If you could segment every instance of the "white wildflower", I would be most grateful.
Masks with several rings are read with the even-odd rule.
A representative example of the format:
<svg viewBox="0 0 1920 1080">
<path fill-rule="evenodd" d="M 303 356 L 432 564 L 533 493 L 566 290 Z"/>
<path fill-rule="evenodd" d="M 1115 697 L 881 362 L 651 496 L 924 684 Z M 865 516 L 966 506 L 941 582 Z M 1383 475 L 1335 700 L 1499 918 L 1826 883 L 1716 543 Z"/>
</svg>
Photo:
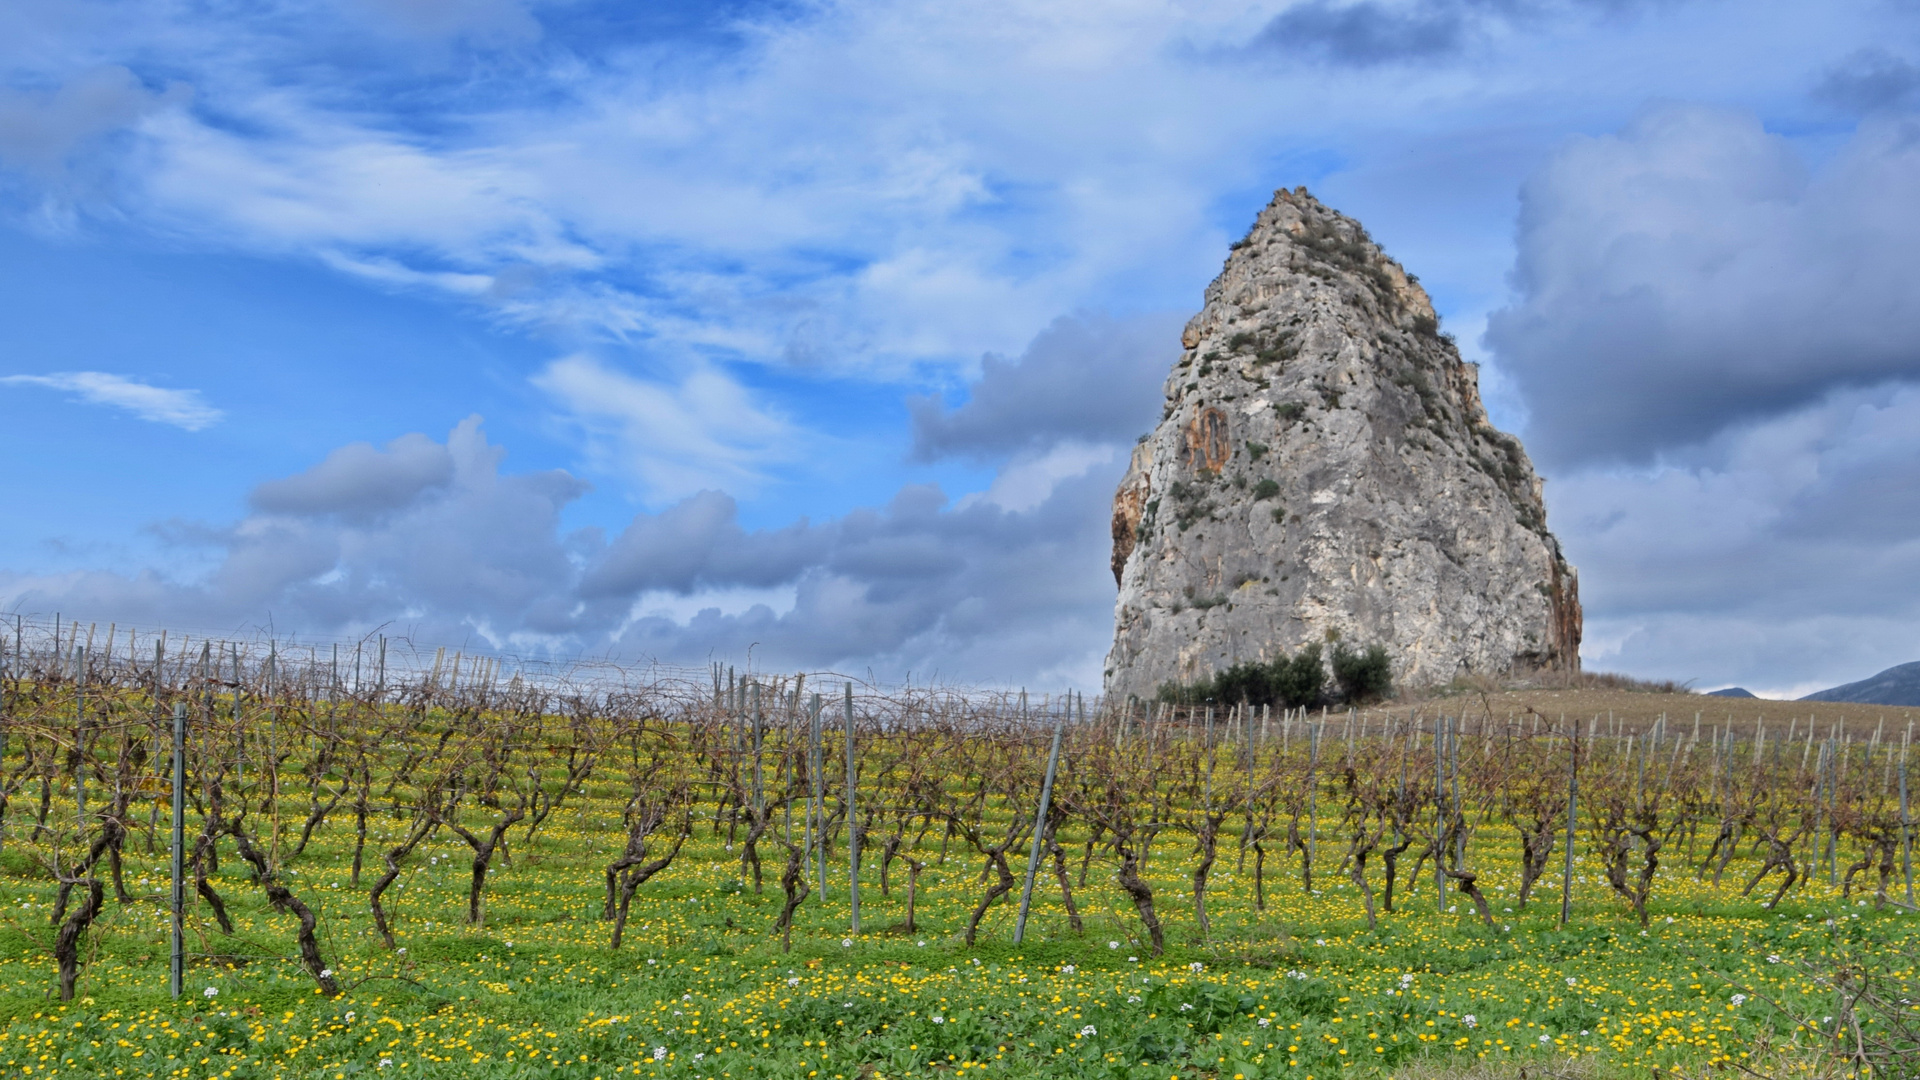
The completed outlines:
<svg viewBox="0 0 1920 1080">
<path fill-rule="evenodd" d="M 1120 943 L 1116 940 L 1109 940 L 1108 944 L 1109 950 L 1118 950 Z"/>
<path fill-rule="evenodd" d="M 1270 1018 L 1263 1017 L 1256 1020 L 1259 1027 L 1270 1027 L 1272 1022 Z"/>
<path fill-rule="evenodd" d="M 1565 981 L 1567 986 L 1571 988 L 1576 986 L 1578 982 L 1577 977 L 1567 977 Z"/>
<path fill-rule="evenodd" d="M 786 983 L 791 987 L 797 987 L 801 981 L 799 977 L 795 976 L 789 978 Z"/>
<path fill-rule="evenodd" d="M 657 1062 L 662 1061 L 667 1057 L 668 1051 L 664 1046 L 656 1046 L 652 1052 L 653 1060 Z"/>
<path fill-rule="evenodd" d="M 1461 1019 L 1462 1024 L 1470 1029 L 1478 1027 L 1477 1017 L 1473 1014 L 1465 1014 Z"/>
<path fill-rule="evenodd" d="M 935 1015 L 931 1017 L 931 1021 L 936 1024 L 942 1024 L 945 1022 L 945 1018 L 940 1015 Z"/>
<path fill-rule="evenodd" d="M 1197 973 L 1204 971 L 1204 963 L 1195 960 L 1188 965 L 1190 971 Z"/>
<path fill-rule="evenodd" d="M 1063 974 L 1072 974 L 1076 972 L 1076 966 L 1072 964 L 1064 964 L 1060 969 Z"/>
<path fill-rule="evenodd" d="M 1746 995 L 1741 993 L 1736 993 L 1730 998 L 1730 1003 L 1736 1007 L 1742 1005 L 1746 999 Z"/>
<path fill-rule="evenodd" d="M 1079 1035 L 1085 1037 L 1097 1035 L 1097 1029 L 1092 1025 L 1086 1025 L 1080 1030 Z"/>
<path fill-rule="evenodd" d="M 217 987 L 211 986 L 207 986 L 203 992 L 204 996 L 210 999 L 216 997 L 219 991 Z"/>
</svg>

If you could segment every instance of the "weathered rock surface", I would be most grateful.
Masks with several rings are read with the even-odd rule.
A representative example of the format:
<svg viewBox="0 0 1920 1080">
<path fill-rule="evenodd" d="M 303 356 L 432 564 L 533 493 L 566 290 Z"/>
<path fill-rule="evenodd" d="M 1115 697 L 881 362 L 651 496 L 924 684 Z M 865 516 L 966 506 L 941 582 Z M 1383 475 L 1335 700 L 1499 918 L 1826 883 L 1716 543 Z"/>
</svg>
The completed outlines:
<svg viewBox="0 0 1920 1080">
<path fill-rule="evenodd" d="M 1375 245 L 1361 226 L 1300 190 L 1278 192 L 1207 291 L 1205 306 L 1183 331 L 1184 354 L 1167 381 L 1163 421 L 1138 446 L 1115 498 L 1113 567 L 1120 586 L 1114 643 L 1105 668 L 1108 695 L 1148 697 L 1166 680 L 1192 681 L 1243 660 L 1266 660 L 1336 634 L 1349 643 L 1386 646 L 1400 685 L 1443 683 L 1463 673 L 1577 664 L 1582 622 L 1575 575 L 1546 525 L 1540 482 L 1518 440 L 1492 427 L 1479 397 L 1476 366 L 1464 364 L 1419 284 Z"/>
</svg>

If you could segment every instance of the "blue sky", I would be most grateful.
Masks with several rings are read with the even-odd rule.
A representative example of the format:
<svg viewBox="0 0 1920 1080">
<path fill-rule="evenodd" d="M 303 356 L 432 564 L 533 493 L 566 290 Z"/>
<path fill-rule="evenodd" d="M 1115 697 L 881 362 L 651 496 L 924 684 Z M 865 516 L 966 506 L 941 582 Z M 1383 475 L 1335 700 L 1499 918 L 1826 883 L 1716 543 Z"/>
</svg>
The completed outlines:
<svg viewBox="0 0 1920 1080">
<path fill-rule="evenodd" d="M 1920 6 L 1895 0 L 1823 4 L 1665 0 L 1318 0 L 1265 2 L 623 4 L 573 0 L 312 0 L 285 4 L 57 2 L 0 8 L 0 491 L 0 605 L 16 611 L 240 633 L 258 627 L 345 638 L 383 627 L 427 642 L 689 662 L 755 656 L 775 665 L 1028 685 L 1094 685 L 1112 629 L 1105 508 L 1132 437 L 1151 426 L 1180 323 L 1272 189 L 1302 184 L 1360 221 L 1426 284 L 1482 377 L 1495 421 L 1522 434 L 1548 481 L 1549 519 L 1583 573 L 1590 666 L 1786 693 L 1849 680 L 1920 653 L 1920 461 L 1920 296 L 1903 283 L 1920 229 Z"/>
</svg>

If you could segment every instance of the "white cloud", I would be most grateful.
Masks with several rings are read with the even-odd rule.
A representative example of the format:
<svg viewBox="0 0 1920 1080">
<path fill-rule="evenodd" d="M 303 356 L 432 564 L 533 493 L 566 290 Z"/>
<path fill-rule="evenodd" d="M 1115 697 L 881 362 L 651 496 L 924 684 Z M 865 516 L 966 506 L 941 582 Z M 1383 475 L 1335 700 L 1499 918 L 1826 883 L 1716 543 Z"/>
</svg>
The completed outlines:
<svg viewBox="0 0 1920 1080">
<path fill-rule="evenodd" d="M 219 421 L 224 414 L 204 401 L 199 391 L 160 388 L 115 374 L 89 371 L 0 377 L 0 384 L 43 387 L 72 393 L 87 403 L 123 409 L 145 420 L 172 425 L 190 431 L 199 431 Z"/>
<path fill-rule="evenodd" d="M 786 418 L 755 398 L 744 386 L 714 366 L 699 366 L 674 381 L 648 381 L 614 369 L 590 355 L 573 355 L 550 363 L 533 379 L 587 435 L 589 450 L 602 466 L 633 478 L 651 502 L 670 501 L 712 487 L 750 494 L 767 482 L 767 467 L 794 455 L 799 433 Z"/>
<path fill-rule="evenodd" d="M 365 278 L 385 285 L 429 288 L 466 296 L 481 296 L 494 287 L 495 279 L 489 275 L 446 271 L 423 271 L 411 268 L 393 259 L 374 256 L 355 256 L 333 251 L 319 251 L 316 255 L 323 263 L 337 270 Z"/>
<path fill-rule="evenodd" d="M 1032 509 L 1049 499 L 1061 482 L 1085 475 L 1090 470 L 1113 463 L 1121 454 L 1120 448 L 1111 444 L 1088 444 L 1070 440 L 1057 444 L 1038 456 L 1017 457 L 999 472 L 985 492 L 963 498 L 956 504 L 959 509 L 980 501 L 1010 512 L 1024 512 Z"/>
</svg>

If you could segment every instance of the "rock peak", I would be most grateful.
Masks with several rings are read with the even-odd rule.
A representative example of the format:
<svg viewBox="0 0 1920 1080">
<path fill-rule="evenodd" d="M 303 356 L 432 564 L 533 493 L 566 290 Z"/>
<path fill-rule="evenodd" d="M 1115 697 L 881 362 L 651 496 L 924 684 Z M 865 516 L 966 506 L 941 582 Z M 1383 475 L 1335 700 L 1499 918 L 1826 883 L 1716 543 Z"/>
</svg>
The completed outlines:
<svg viewBox="0 0 1920 1080">
<path fill-rule="evenodd" d="M 1418 281 L 1381 250 L 1362 226 L 1299 189 L 1279 191 L 1229 256 L 1182 335 L 1183 354 L 1167 379 L 1162 421 L 1137 447 L 1113 504 L 1113 568 L 1121 589 L 1105 679 L 1109 695 L 1150 697 L 1163 682 L 1191 682 L 1244 660 L 1268 660 L 1329 639 L 1385 647 L 1402 684 L 1444 683 L 1466 672 L 1498 673 L 1520 666 L 1577 666 L 1581 624 L 1576 577 L 1547 526 L 1540 481 L 1519 441 L 1490 424 L 1478 393 L 1477 367 L 1463 362 Z"/>
</svg>

